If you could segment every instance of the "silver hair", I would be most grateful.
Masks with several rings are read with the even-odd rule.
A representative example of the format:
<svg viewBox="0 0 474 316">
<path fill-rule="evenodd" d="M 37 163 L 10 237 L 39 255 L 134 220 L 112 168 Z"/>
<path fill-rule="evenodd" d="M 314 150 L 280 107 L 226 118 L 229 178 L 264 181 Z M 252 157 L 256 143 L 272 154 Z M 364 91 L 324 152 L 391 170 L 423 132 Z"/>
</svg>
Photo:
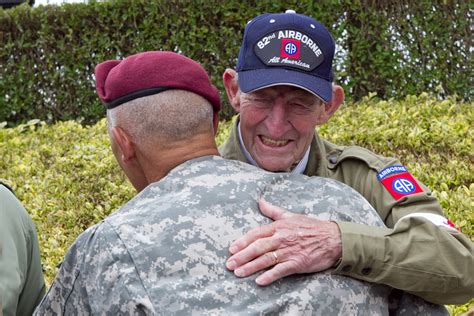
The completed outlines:
<svg viewBox="0 0 474 316">
<path fill-rule="evenodd" d="M 147 146 L 151 148 L 159 142 L 173 142 L 186 139 L 200 133 L 213 132 L 213 108 L 209 101 L 194 93 L 183 90 L 169 90 L 157 94 L 136 99 L 123 104 L 113 109 L 107 111 L 107 118 L 109 130 L 116 126 L 120 127 L 130 135 L 132 141 L 138 145 Z"/>
</svg>

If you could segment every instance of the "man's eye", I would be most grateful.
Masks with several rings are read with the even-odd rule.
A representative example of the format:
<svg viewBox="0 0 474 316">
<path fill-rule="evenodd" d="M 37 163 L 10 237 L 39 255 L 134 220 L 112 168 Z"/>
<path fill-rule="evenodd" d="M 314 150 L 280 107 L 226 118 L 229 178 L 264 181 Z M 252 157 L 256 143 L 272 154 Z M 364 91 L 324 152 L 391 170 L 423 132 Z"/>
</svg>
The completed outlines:
<svg viewBox="0 0 474 316">
<path fill-rule="evenodd" d="M 302 110 L 306 109 L 309 110 L 309 107 L 303 104 L 298 103 L 294 103 L 290 105 L 293 106 L 291 107 L 298 109 L 304 109 Z"/>
<path fill-rule="evenodd" d="M 251 101 L 257 106 L 270 106 L 272 104 L 271 100 L 263 98 L 255 98 Z"/>
<path fill-rule="evenodd" d="M 292 103 L 290 106 L 293 112 L 297 114 L 307 114 L 313 111 L 313 108 L 310 106 L 304 104 L 298 103 Z"/>
</svg>

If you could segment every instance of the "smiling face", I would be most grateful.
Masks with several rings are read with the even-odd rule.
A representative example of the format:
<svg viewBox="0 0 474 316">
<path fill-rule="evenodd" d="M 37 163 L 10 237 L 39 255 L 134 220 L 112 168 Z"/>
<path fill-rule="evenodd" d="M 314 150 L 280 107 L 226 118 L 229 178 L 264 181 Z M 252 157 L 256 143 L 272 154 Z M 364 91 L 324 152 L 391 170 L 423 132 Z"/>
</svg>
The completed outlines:
<svg viewBox="0 0 474 316">
<path fill-rule="evenodd" d="M 238 111 L 240 115 L 241 132 L 243 141 L 247 150 L 261 168 L 271 171 L 289 171 L 294 164 L 301 160 L 313 139 L 315 126 L 323 123 L 327 120 L 325 116 L 325 107 L 321 100 L 314 95 L 302 89 L 291 86 L 281 85 L 258 90 L 250 93 L 239 92 L 239 102 Z"/>
</svg>

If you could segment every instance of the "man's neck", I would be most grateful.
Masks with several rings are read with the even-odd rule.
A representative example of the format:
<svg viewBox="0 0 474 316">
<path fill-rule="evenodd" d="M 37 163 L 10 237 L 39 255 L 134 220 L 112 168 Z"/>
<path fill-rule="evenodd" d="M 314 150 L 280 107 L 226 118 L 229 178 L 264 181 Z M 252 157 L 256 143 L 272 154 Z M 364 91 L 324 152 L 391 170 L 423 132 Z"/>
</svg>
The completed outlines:
<svg viewBox="0 0 474 316">
<path fill-rule="evenodd" d="M 142 159 L 148 184 L 158 181 L 164 177 L 173 169 L 184 162 L 197 158 L 205 156 L 219 156 L 219 153 L 215 143 L 214 138 L 196 136 L 191 139 L 170 143 L 160 147 L 153 151 L 154 155 L 147 159 Z"/>
</svg>

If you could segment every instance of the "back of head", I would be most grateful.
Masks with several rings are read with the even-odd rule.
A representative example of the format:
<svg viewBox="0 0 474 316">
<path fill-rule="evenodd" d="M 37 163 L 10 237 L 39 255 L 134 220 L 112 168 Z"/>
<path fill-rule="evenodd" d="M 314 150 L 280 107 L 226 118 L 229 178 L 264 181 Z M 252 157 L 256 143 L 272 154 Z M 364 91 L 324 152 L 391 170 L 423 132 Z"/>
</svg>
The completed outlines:
<svg viewBox="0 0 474 316">
<path fill-rule="evenodd" d="M 168 90 L 161 93 L 134 99 L 107 111 L 108 127 L 111 129 L 118 126 L 127 132 L 133 142 L 143 150 L 141 151 L 152 150 L 158 146 L 170 146 L 177 142 L 191 140 L 195 137 L 201 135 L 207 135 L 213 138 L 213 112 L 212 105 L 204 98 L 192 92 L 181 90 Z"/>
<path fill-rule="evenodd" d="M 163 135 L 162 139 L 179 140 L 191 136 L 190 131 L 202 131 L 206 128 L 197 125 L 208 126 L 209 118 L 214 121 L 214 127 L 217 128 L 217 115 L 220 108 L 220 100 L 218 91 L 212 84 L 205 70 L 196 62 L 186 57 L 176 53 L 163 51 L 152 51 L 135 54 L 122 60 L 110 60 L 97 65 L 95 71 L 97 92 L 102 102 L 106 105 L 110 128 L 117 126 L 124 128 L 127 132 L 136 141 L 146 138 L 153 139 L 159 131 Z M 214 112 L 213 116 L 211 110 L 211 106 Z"/>
</svg>

